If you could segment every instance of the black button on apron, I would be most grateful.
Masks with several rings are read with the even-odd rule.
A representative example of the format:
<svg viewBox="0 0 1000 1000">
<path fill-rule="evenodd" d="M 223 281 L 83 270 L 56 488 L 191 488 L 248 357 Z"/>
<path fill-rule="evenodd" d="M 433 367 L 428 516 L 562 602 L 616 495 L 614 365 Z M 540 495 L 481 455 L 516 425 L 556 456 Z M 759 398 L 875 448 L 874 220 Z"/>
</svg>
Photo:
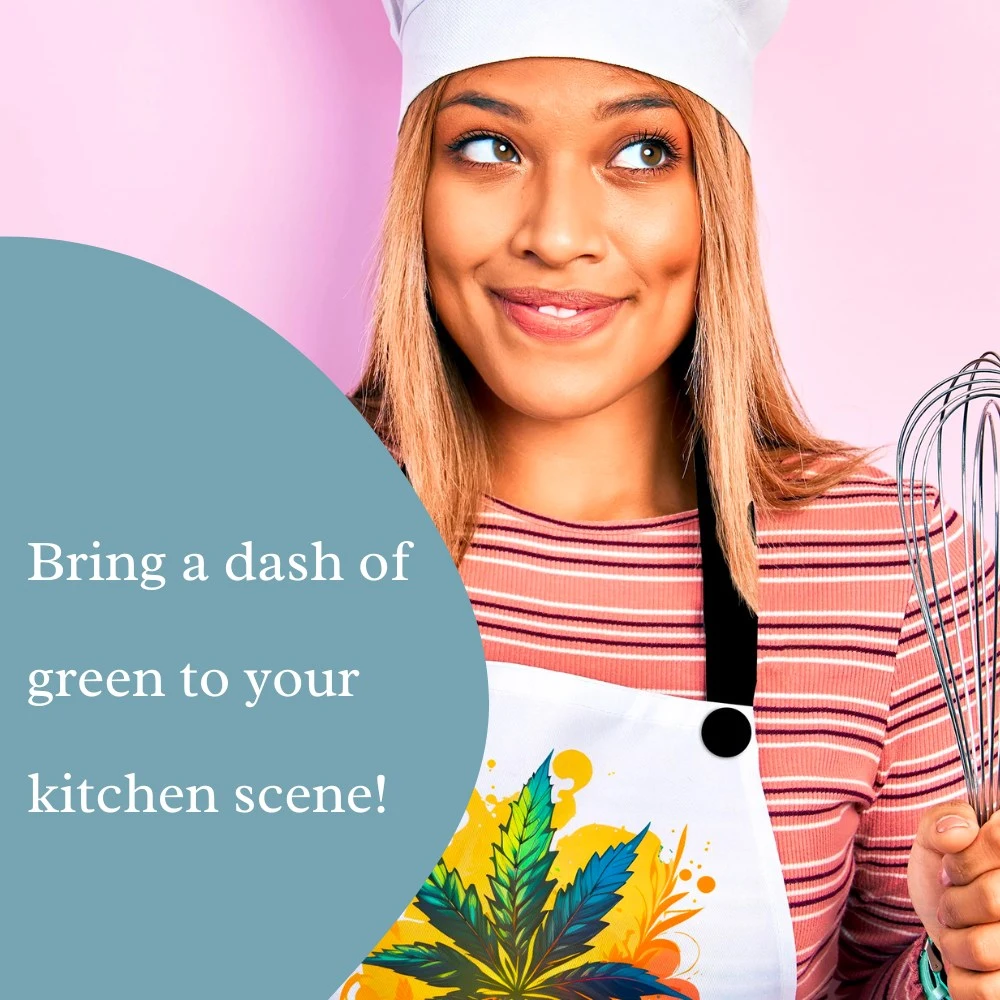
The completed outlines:
<svg viewBox="0 0 1000 1000">
<path fill-rule="evenodd" d="M 716 519 L 711 497 L 705 453 L 700 437 L 694 451 L 702 563 L 707 701 L 722 702 L 725 706 L 740 705 L 752 708 L 756 684 L 758 624 L 757 616 L 742 598 L 736 587 L 716 535 Z M 701 735 L 706 748 L 716 756 L 727 757 L 737 756 L 749 746 L 752 735 L 751 725 L 744 713 L 733 707 L 719 707 L 708 714 L 702 725 Z M 749 510 L 750 523 L 756 540 L 756 526 L 752 503 Z"/>
<path fill-rule="evenodd" d="M 737 756 L 745 750 L 751 741 L 752 732 L 750 723 L 746 716 L 736 708 L 726 706 L 715 709 L 708 714 L 702 725 L 701 736 L 706 748 L 715 755 L 721 757 L 730 757 Z"/>
</svg>

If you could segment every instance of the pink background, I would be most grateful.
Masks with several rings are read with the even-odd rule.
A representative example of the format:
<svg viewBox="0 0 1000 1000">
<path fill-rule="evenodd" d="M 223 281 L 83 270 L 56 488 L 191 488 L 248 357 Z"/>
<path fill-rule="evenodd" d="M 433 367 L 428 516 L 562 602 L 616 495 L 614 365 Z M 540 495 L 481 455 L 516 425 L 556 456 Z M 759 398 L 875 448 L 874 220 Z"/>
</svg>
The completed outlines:
<svg viewBox="0 0 1000 1000">
<path fill-rule="evenodd" d="M 63 238 L 124 252 L 181 273 L 234 301 L 293 342 L 346 391 L 359 373 L 372 244 L 390 169 L 397 110 L 398 62 L 377 0 L 94 0 L 0 0 L 0 234 Z M 998 342 L 1000 194 L 1000 78 L 996 71 L 1000 6 L 990 0 L 951 0 L 946 4 L 893 0 L 792 0 L 790 15 L 759 63 L 755 148 L 765 262 L 779 341 L 795 388 L 820 431 L 866 445 L 892 444 L 880 464 L 890 467 L 896 437 L 909 407 L 929 385 Z"/>
</svg>

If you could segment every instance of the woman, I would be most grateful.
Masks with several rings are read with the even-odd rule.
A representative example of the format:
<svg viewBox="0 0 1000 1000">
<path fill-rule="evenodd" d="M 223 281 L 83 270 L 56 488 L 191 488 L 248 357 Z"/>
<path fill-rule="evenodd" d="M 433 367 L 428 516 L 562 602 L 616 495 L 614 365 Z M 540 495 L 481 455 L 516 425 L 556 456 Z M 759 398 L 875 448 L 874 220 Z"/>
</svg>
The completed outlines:
<svg viewBox="0 0 1000 1000">
<path fill-rule="evenodd" d="M 979 830 L 963 796 L 961 768 L 906 562 L 893 479 L 867 463 L 871 455 L 816 435 L 801 415 L 778 358 L 761 279 L 747 138 L 749 62 L 780 20 L 782 3 L 751 3 L 687 0 L 680 4 L 506 0 L 486 12 L 467 0 L 386 0 L 404 56 L 403 121 L 384 230 L 371 355 L 354 401 L 393 450 L 455 556 L 479 619 L 488 660 L 527 667 L 541 690 L 554 674 L 614 703 L 622 687 L 654 693 L 660 704 L 712 701 L 733 707 L 700 730 L 716 757 L 756 756 L 795 944 L 765 967 L 742 957 L 722 978 L 685 978 L 659 947 L 645 963 L 620 948 L 597 956 L 623 978 L 610 987 L 551 985 L 537 996 L 699 996 L 736 997 L 743 967 L 758 996 L 891 998 L 1000 996 L 1000 824 Z M 412 938 L 369 965 L 438 988 L 460 982 Z M 709 632 L 717 651 L 747 657 L 750 685 L 709 669 Z M 451 875 L 442 867 L 410 916 L 427 915 Z M 385 995 L 390 981 L 360 977 L 364 997 Z M 449 997 L 499 995 L 468 981 Z M 709 564 L 717 553 L 724 572 L 720 586 L 709 587 Z M 754 733 L 744 732 L 740 706 L 753 706 Z M 768 893 L 766 878 L 742 893 Z M 660 975 L 651 988 L 636 967 Z M 503 700 L 491 686 L 491 713 Z M 947 542 L 959 544 L 953 517 Z M 541 907 L 531 928 L 537 946 Z"/>
</svg>

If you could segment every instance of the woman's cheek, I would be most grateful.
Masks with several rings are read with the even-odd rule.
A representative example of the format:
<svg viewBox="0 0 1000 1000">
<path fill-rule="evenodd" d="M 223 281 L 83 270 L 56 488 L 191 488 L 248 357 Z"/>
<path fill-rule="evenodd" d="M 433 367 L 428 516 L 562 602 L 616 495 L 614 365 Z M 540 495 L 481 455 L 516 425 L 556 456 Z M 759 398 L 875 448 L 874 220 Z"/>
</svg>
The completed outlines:
<svg viewBox="0 0 1000 1000">
<path fill-rule="evenodd" d="M 650 198 L 644 193 L 621 191 L 608 216 L 616 223 L 610 240 L 636 273 L 646 283 L 655 285 L 687 277 L 697 271 L 701 246 L 701 218 L 696 184 L 693 177 L 685 177 L 682 183 L 673 184 Z"/>
<path fill-rule="evenodd" d="M 449 180 L 436 183 L 432 181 L 428 186 L 424 207 L 424 234 L 428 257 L 436 259 L 449 270 L 470 278 L 481 264 L 494 259 L 509 243 L 513 207 L 505 193 L 499 191 L 491 193 L 478 184 L 468 180 Z"/>
<path fill-rule="evenodd" d="M 697 271 L 700 254 L 700 226 L 696 220 L 677 216 L 657 217 L 637 219 L 635 223 L 623 236 L 629 258 L 634 270 L 650 285 L 666 285 L 687 280 Z"/>
</svg>

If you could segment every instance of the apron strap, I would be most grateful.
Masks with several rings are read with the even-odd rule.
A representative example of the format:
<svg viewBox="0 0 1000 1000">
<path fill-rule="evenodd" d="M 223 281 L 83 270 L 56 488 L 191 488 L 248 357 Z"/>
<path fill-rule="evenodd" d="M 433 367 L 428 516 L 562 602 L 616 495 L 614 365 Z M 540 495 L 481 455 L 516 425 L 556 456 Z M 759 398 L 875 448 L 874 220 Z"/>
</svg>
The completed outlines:
<svg viewBox="0 0 1000 1000">
<path fill-rule="evenodd" d="M 694 452 L 703 574 L 703 594 L 706 661 L 706 696 L 709 701 L 752 707 L 756 685 L 758 625 L 757 615 L 744 601 L 734 583 L 716 534 L 716 518 L 710 491 L 706 456 L 699 436 Z M 749 509 L 751 526 L 756 537 L 755 513 L 752 502 Z"/>
</svg>

